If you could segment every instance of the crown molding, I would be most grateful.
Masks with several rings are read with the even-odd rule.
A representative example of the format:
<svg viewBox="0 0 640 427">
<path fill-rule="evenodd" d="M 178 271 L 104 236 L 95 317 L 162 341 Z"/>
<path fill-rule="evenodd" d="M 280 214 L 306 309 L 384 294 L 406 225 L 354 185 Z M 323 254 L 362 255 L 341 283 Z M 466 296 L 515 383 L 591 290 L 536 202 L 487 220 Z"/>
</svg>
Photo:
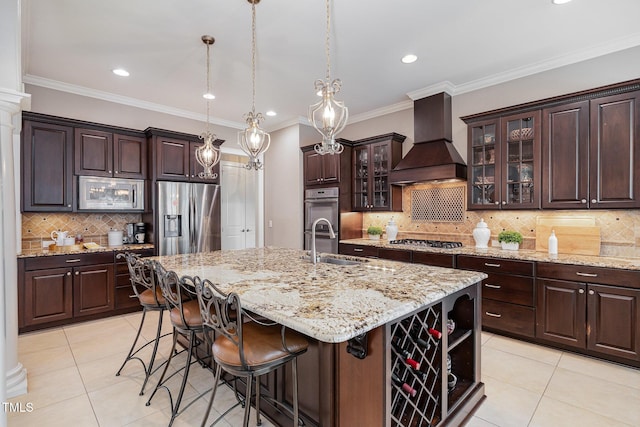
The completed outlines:
<svg viewBox="0 0 640 427">
<path fill-rule="evenodd" d="M 119 104 L 170 115 L 199 121 L 206 122 L 206 115 L 193 112 L 168 106 L 119 95 L 53 80 L 26 74 L 23 78 L 23 83 L 92 98 Z M 209 123 L 236 129 L 243 129 L 245 124 L 226 120 L 211 118 Z"/>
<path fill-rule="evenodd" d="M 273 132 L 293 126 L 299 125 L 303 125 L 310 126 L 310 123 L 306 117 L 300 116 L 295 117 L 289 120 L 277 123 L 270 126 L 265 125 L 267 132 Z"/>
<path fill-rule="evenodd" d="M 414 103 L 410 100 L 405 100 L 392 105 L 380 108 L 356 115 L 350 117 L 347 124 L 352 124 L 385 115 L 412 108 Z"/>
</svg>

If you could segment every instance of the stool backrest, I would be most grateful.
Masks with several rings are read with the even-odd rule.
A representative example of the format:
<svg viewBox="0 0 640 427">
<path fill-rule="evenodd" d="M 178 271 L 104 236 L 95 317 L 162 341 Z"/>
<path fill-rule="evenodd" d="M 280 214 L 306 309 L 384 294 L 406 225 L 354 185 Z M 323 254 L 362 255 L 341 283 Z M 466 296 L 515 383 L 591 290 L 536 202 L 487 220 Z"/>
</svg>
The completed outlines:
<svg viewBox="0 0 640 427">
<path fill-rule="evenodd" d="M 175 271 L 167 271 L 158 261 L 152 261 L 154 272 L 160 287 L 168 309 L 170 310 L 175 309 L 179 312 L 181 319 L 181 323 L 187 330 L 189 323 L 185 317 L 185 311 L 183 307 L 184 303 L 196 299 L 196 294 L 193 279 L 187 276 L 180 278 Z"/>
<path fill-rule="evenodd" d="M 224 336 L 238 348 L 239 356 L 243 369 L 248 368 L 245 358 L 243 343 L 243 327 L 242 308 L 240 298 L 238 294 L 234 293 L 225 294 L 210 281 L 206 279 L 203 280 L 198 277 L 194 277 L 194 284 L 199 304 L 204 326 L 211 329 L 218 335 Z"/>
<path fill-rule="evenodd" d="M 116 254 L 117 259 L 123 258 L 126 260 L 131 284 L 134 292 L 137 297 L 140 297 L 140 294 L 146 290 L 150 290 L 155 299 L 156 305 L 164 304 L 158 300 L 159 293 L 156 292 L 158 285 L 154 272 L 152 262 L 149 260 L 141 258 L 139 254 L 128 252 Z"/>
</svg>

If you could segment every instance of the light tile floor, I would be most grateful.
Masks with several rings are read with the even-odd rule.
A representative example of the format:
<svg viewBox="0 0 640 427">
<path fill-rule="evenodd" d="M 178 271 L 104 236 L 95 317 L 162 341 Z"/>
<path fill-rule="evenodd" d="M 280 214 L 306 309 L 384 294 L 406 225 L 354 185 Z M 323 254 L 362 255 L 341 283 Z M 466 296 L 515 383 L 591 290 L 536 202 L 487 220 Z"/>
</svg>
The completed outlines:
<svg viewBox="0 0 640 427">
<path fill-rule="evenodd" d="M 140 313 L 121 316 L 22 335 L 19 339 L 19 359 L 27 369 L 29 393 L 15 398 L 10 402 L 34 405 L 32 412 L 8 412 L 8 427 L 53 426 L 166 426 L 169 419 L 169 400 L 165 391 L 158 391 L 150 406 L 145 405 L 160 373 L 156 373 L 148 383 L 144 397 L 138 395 L 143 378 L 141 365 L 136 361 L 129 362 L 119 377 L 114 376 L 127 352 L 139 323 Z M 640 370 L 543 347 L 483 332 L 482 341 L 482 380 L 485 384 L 487 397 L 467 425 L 472 427 L 545 426 L 640 426 Z M 186 402 L 208 390 L 212 381 L 211 373 L 194 364 L 185 395 Z M 175 420 L 175 427 L 199 425 L 208 400 L 208 392 Z M 209 423 L 234 402 L 234 396 L 226 386 L 219 389 Z M 218 426 L 235 427 L 242 425 L 242 409 L 237 407 Z M 156 314 L 150 313 L 142 336 L 150 340 L 155 334 Z M 167 337 L 163 341 L 160 351 L 160 361 L 167 357 L 171 339 Z M 177 389 L 181 376 L 172 379 L 172 387 Z M 164 323 L 166 332 L 171 332 L 168 319 Z M 262 426 L 273 427 L 264 417 Z"/>
</svg>

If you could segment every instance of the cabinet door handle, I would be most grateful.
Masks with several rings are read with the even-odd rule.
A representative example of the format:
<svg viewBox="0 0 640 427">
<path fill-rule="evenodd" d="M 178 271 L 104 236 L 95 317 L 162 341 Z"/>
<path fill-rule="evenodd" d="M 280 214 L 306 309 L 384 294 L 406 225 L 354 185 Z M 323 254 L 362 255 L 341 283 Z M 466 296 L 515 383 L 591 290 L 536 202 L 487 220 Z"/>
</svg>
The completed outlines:
<svg viewBox="0 0 640 427">
<path fill-rule="evenodd" d="M 506 201 L 502 201 L 502 205 L 506 205 Z"/>
<path fill-rule="evenodd" d="M 501 289 L 501 285 L 487 284 L 485 284 L 485 288 L 486 287 L 494 289 Z"/>
<path fill-rule="evenodd" d="M 74 263 L 79 262 L 82 260 L 80 259 L 71 259 L 67 260 L 64 262 L 69 263 Z"/>
<path fill-rule="evenodd" d="M 67 276 L 71 276 L 71 272 L 67 272 L 66 274 Z"/>
<path fill-rule="evenodd" d="M 112 173 L 112 170 L 109 170 L 108 173 Z"/>
<path fill-rule="evenodd" d="M 363 249 L 359 248 L 354 248 L 353 251 L 356 252 L 363 252 Z"/>
<path fill-rule="evenodd" d="M 500 318 L 501 318 L 501 314 L 498 314 L 489 312 L 485 312 L 486 315 L 491 317 Z"/>
<path fill-rule="evenodd" d="M 592 203 L 597 203 L 597 200 L 596 199 L 592 199 L 591 202 Z"/>
<path fill-rule="evenodd" d="M 115 174 L 118 174 L 119 173 L 118 170 L 115 170 Z"/>
<path fill-rule="evenodd" d="M 578 292 L 579 294 L 583 294 L 584 293 L 584 289 L 579 289 Z"/>
<path fill-rule="evenodd" d="M 79 274 L 78 270 L 77 272 L 76 270 L 75 275 L 78 276 Z"/>
<path fill-rule="evenodd" d="M 251 230 L 250 229 L 246 229 L 246 232 L 250 232 Z"/>
<path fill-rule="evenodd" d="M 488 267 L 492 267 L 499 268 L 501 267 L 501 264 L 490 263 L 486 263 L 485 261 L 484 265 Z"/>
<path fill-rule="evenodd" d="M 598 275 L 599 274 L 591 273 L 576 272 L 576 275 L 586 277 L 597 277 Z"/>
<path fill-rule="evenodd" d="M 594 290 L 589 290 L 589 295 L 594 295 L 595 294 Z"/>
<path fill-rule="evenodd" d="M 585 199 L 581 199 L 581 203 L 584 204 L 588 203 L 587 202 L 587 200 Z"/>
<path fill-rule="evenodd" d="M 500 202 L 496 201 L 495 204 L 495 205 L 499 205 Z"/>
</svg>

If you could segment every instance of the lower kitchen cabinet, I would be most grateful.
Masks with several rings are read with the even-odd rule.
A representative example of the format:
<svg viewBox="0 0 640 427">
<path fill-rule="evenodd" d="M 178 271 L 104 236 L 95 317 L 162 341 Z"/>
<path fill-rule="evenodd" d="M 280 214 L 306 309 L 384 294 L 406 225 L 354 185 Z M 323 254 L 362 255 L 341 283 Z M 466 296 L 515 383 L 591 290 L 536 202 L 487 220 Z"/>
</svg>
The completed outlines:
<svg viewBox="0 0 640 427">
<path fill-rule="evenodd" d="M 560 265 L 548 263 L 538 263 L 537 294 L 537 338 L 566 346 L 580 351 L 614 360 L 640 362 L 640 272 L 570 265 Z M 614 286 L 618 284 L 630 286 Z"/>
<path fill-rule="evenodd" d="M 456 268 L 486 272 L 489 277 L 483 281 L 482 290 L 482 324 L 484 329 L 531 338 L 535 337 L 536 312 L 534 294 L 534 263 L 529 261 L 519 261 L 467 255 L 458 255 Z"/>
<path fill-rule="evenodd" d="M 125 260 L 116 259 L 114 264 L 114 252 L 107 252 L 71 254 L 18 259 L 18 310 L 19 330 L 22 332 L 70 323 L 81 320 L 102 317 L 129 312 L 139 309 L 140 305 L 137 298 L 129 298 L 133 293 L 129 279 L 128 269 Z M 130 250 L 145 256 L 153 256 L 153 249 Z"/>
<path fill-rule="evenodd" d="M 339 243 L 339 252 L 340 254 L 356 256 L 367 257 L 378 257 L 378 248 L 374 246 L 362 245 L 342 243 Z"/>
</svg>

